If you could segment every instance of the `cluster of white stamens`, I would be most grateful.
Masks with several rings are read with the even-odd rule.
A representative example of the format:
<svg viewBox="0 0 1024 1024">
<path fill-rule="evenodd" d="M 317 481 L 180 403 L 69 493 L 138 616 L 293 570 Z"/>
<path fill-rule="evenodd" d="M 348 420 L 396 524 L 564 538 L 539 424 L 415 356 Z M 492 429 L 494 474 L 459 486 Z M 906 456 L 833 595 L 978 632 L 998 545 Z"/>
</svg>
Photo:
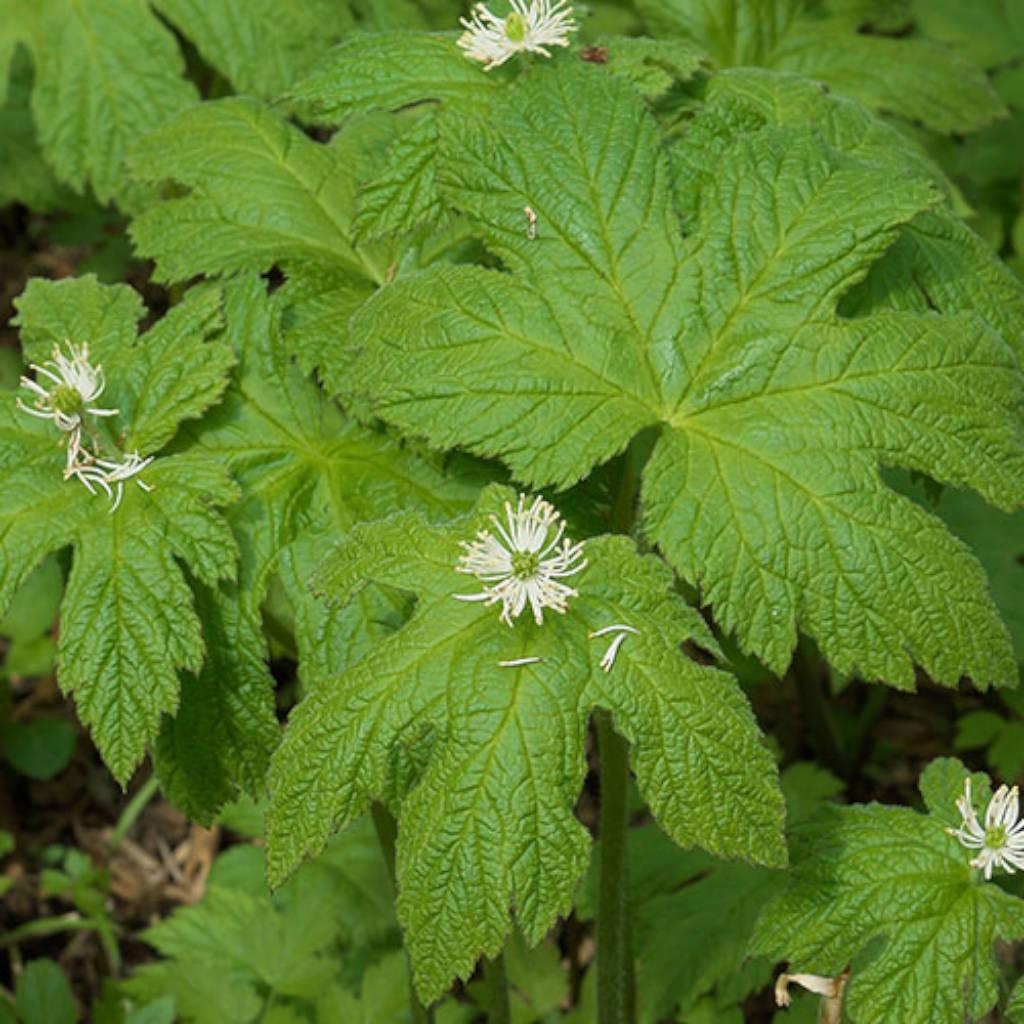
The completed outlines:
<svg viewBox="0 0 1024 1024">
<path fill-rule="evenodd" d="M 510 502 L 504 504 L 504 522 L 495 515 L 489 516 L 495 530 L 481 530 L 473 542 L 460 542 L 464 552 L 460 557 L 455 571 L 476 576 L 484 586 L 480 593 L 451 595 L 457 600 L 502 605 L 500 620 L 510 626 L 529 604 L 537 625 L 542 625 L 545 607 L 564 615 L 569 597 L 579 596 L 577 590 L 559 581 L 581 571 L 588 563 L 583 557 L 583 542 L 575 543 L 564 537 L 565 524 L 557 510 L 540 496 L 528 504 L 528 496 L 521 493 L 515 506 Z M 640 634 L 639 629 L 626 624 L 616 623 L 591 632 L 589 638 L 613 637 L 600 662 L 602 671 L 610 671 L 627 636 Z M 534 656 L 498 661 L 499 667 L 512 668 L 539 663 L 544 659 Z"/>
<path fill-rule="evenodd" d="M 1019 787 L 1000 786 L 990 800 L 983 825 L 979 821 L 972 802 L 971 779 L 966 777 L 964 794 L 955 803 L 963 821 L 960 829 L 946 828 L 947 833 L 955 837 L 967 848 L 981 851 L 970 862 L 971 866 L 983 870 L 986 879 L 990 879 L 994 867 L 1000 867 L 1010 873 L 1024 869 L 1024 820 L 1019 817 Z"/>
<path fill-rule="evenodd" d="M 88 346 L 84 343 L 79 350 L 68 342 L 69 357 L 64 356 L 55 344 L 51 359 L 43 364 L 30 364 L 30 368 L 36 373 L 36 380 L 22 375 L 19 384 L 33 395 L 32 406 L 18 398 L 17 403 L 20 410 L 39 418 L 52 420 L 61 431 L 73 432 L 81 428 L 83 413 L 101 417 L 116 415 L 118 411 L 91 406 L 104 390 L 105 384 L 102 367 L 91 365 L 88 360 Z M 42 378 L 52 383 L 49 391 L 38 379 Z"/>
<path fill-rule="evenodd" d="M 615 635 L 600 662 L 600 666 L 606 673 L 610 671 L 616 659 L 618 652 L 628 635 L 639 635 L 640 631 L 633 627 L 623 624 L 614 624 L 589 633 L 591 639 L 605 636 L 611 634 Z"/>
<path fill-rule="evenodd" d="M 528 506 L 526 496 L 521 494 L 515 507 L 506 501 L 504 523 L 496 516 L 490 516 L 495 532 L 483 529 L 473 542 L 461 542 L 465 552 L 460 558 L 456 571 L 473 575 L 483 584 L 483 592 L 469 595 L 453 594 L 457 600 L 502 604 L 500 619 L 510 626 L 529 604 L 537 625 L 543 624 L 543 609 L 549 608 L 561 614 L 565 613 L 568 599 L 578 595 L 575 589 L 558 581 L 581 571 L 588 563 L 582 558 L 583 544 L 564 539 L 565 525 L 556 509 L 539 496 Z"/>
<path fill-rule="evenodd" d="M 31 394 L 31 405 L 17 398 L 17 405 L 20 410 L 38 418 L 50 420 L 66 437 L 67 451 L 64 479 L 77 478 L 92 495 L 99 487 L 112 501 L 111 512 L 116 510 L 123 497 L 124 482 L 137 476 L 152 460 L 152 456 L 144 459 L 136 452 L 127 454 L 119 461 L 102 458 L 83 443 L 86 415 L 102 418 L 117 415 L 119 410 L 100 407 L 94 404 L 103 392 L 105 385 L 102 366 L 90 364 L 87 343 L 77 347 L 66 341 L 68 355 L 62 354 L 58 346 L 54 346 L 51 359 L 42 365 L 29 364 L 36 375 L 35 379 L 22 375 L 19 384 Z M 135 481 L 144 491 L 152 489 L 140 479 Z"/>
<path fill-rule="evenodd" d="M 465 30 L 458 40 L 458 45 L 469 58 L 483 63 L 485 71 L 502 64 L 518 52 L 531 51 L 550 58 L 549 46 L 569 46 L 569 34 L 578 28 L 572 17 L 572 6 L 565 0 L 533 0 L 528 4 L 522 0 L 510 0 L 512 10 L 503 18 L 496 15 L 482 1 L 473 7 L 470 19 L 461 18 L 460 23 Z"/>
</svg>

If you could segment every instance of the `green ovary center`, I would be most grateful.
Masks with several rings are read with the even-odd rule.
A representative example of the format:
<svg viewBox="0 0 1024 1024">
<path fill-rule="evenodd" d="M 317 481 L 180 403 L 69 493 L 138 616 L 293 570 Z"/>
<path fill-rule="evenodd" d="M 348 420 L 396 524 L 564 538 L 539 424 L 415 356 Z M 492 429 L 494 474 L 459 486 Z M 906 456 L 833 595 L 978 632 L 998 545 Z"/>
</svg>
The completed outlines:
<svg viewBox="0 0 1024 1024">
<path fill-rule="evenodd" d="M 505 33 L 508 39 L 513 42 L 519 43 L 525 39 L 526 25 L 524 18 L 516 12 L 512 12 L 505 18 L 504 27 Z"/>
<path fill-rule="evenodd" d="M 535 576 L 539 568 L 540 560 L 536 553 L 528 552 L 516 552 L 511 557 L 511 563 L 513 575 L 520 580 L 526 580 Z"/>
<path fill-rule="evenodd" d="M 52 407 L 67 415 L 72 415 L 80 412 L 83 404 L 81 396 L 77 390 L 65 385 L 61 385 L 52 393 Z"/>
<path fill-rule="evenodd" d="M 986 829 L 984 840 L 985 846 L 991 849 L 998 849 L 1006 845 L 1008 837 L 1005 827 L 994 827 Z"/>
</svg>

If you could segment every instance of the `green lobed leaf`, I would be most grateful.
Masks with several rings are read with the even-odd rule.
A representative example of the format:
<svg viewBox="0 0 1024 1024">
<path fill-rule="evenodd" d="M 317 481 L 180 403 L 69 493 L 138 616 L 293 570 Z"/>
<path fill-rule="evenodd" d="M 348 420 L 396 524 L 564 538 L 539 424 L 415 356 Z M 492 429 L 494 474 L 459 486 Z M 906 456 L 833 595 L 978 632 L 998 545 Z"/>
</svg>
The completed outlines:
<svg viewBox="0 0 1024 1024">
<path fill-rule="evenodd" d="M 30 46 L 37 73 L 31 103 L 44 152 L 59 178 L 81 192 L 89 185 L 101 202 L 132 202 L 134 196 L 125 178 L 123 162 L 127 148 L 137 137 L 198 100 L 194 87 L 183 76 L 184 64 L 172 34 L 155 17 L 144 0 L 39 0 Z"/>
<path fill-rule="evenodd" d="M 835 314 L 837 300 L 866 274 L 908 221 L 935 204 L 938 194 L 912 161 L 903 171 L 837 151 L 809 127 L 769 128 L 735 138 L 695 200 L 693 236 L 681 242 L 657 128 L 633 90 L 599 72 L 565 64 L 541 69 L 494 104 L 486 126 L 467 118 L 447 141 L 442 170 L 446 195 L 468 215 L 511 274 L 457 265 L 401 276 L 362 306 L 350 325 L 348 395 L 399 427 L 438 445 L 504 457 L 517 477 L 534 485 L 572 483 L 621 450 L 641 428 L 657 423 L 660 433 L 642 482 L 643 527 L 683 577 L 697 586 L 719 622 L 778 673 L 787 665 L 799 628 L 814 637 L 835 668 L 911 688 L 915 662 L 949 686 L 967 674 L 979 685 L 1014 683 L 1017 665 L 977 561 L 935 519 L 881 483 L 879 464 L 902 465 L 980 492 L 988 501 L 1010 509 L 1023 498 L 1018 408 L 1022 383 L 1013 353 L 978 317 L 885 312 L 846 321 Z M 528 205 L 537 217 L 535 238 L 523 213 Z"/>
<path fill-rule="evenodd" d="M 16 980 L 16 1010 L 21 1024 L 72 1024 L 77 1018 L 75 1003 L 70 987 L 59 965 L 50 959 L 38 959 L 27 964 Z"/>
<path fill-rule="evenodd" d="M 308 592 L 307 579 L 322 551 L 360 520 L 382 516 L 402 507 L 425 508 L 436 514 L 452 513 L 467 503 L 476 486 L 453 479 L 437 464 L 417 457 L 389 439 L 352 422 L 291 362 L 281 343 L 278 320 L 281 311 L 257 276 L 236 279 L 225 289 L 226 339 L 237 353 L 238 368 L 222 403 L 188 431 L 192 447 L 230 468 L 241 486 L 242 500 L 227 515 L 242 552 L 238 585 L 197 590 L 211 653 L 199 676 L 185 676 L 179 716 L 165 723 L 156 750 L 158 770 L 176 801 L 206 821 L 238 790 L 258 787 L 279 735 L 260 612 L 272 575 L 280 574 L 294 611 L 300 675 L 309 686 L 325 674 L 337 672 L 403 618 L 405 601 L 381 592 L 366 592 L 350 609 L 328 610 Z"/>
<path fill-rule="evenodd" d="M 1024 1021 L 1024 978 L 1018 980 L 1011 995 L 1009 1003 L 1006 1009 L 1007 1016 L 1011 1024 L 1022 1024 Z"/>
<path fill-rule="evenodd" d="M 780 126 L 803 124 L 815 126 L 834 147 L 902 177 L 911 171 L 935 182 L 946 194 L 951 208 L 934 207 L 921 213 L 902 228 L 893 245 L 870 269 L 865 280 L 844 297 L 840 309 L 845 316 L 887 309 L 976 313 L 1014 349 L 1019 359 L 1024 353 L 1024 288 L 986 243 L 963 224 L 956 214 L 971 213 L 960 194 L 935 162 L 908 137 L 854 104 L 794 75 L 757 69 L 739 69 L 716 75 L 708 85 L 704 110 L 687 127 L 688 135 L 700 137 L 700 147 L 686 143 L 673 147 L 676 196 L 686 217 L 691 217 L 704 183 L 712 176 L 716 161 L 708 159 L 708 152 L 724 154 L 740 134 L 759 131 L 765 124 Z"/>
<path fill-rule="evenodd" d="M 194 43 L 204 58 L 231 82 L 236 91 L 269 100 L 278 97 L 354 27 L 354 19 L 346 4 L 331 0 L 215 0 L 156 0 L 155 7 Z"/>
<path fill-rule="evenodd" d="M 604 537 L 587 542 L 588 567 L 576 582 L 580 593 L 565 617 L 541 627 L 521 620 L 512 631 L 500 624 L 494 609 L 451 599 L 468 587 L 454 570 L 461 538 L 472 537 L 511 492 L 488 489 L 473 516 L 439 528 L 409 514 L 353 530 L 320 575 L 318 586 L 342 603 L 370 580 L 416 593 L 419 598 L 410 621 L 342 675 L 319 685 L 295 710 L 271 770 L 272 805 L 268 821 L 268 871 L 274 884 L 388 788 L 393 751 L 431 730 L 436 738 L 426 769 L 402 804 L 398 845 L 399 910 L 419 989 L 426 1000 L 441 994 L 454 975 L 465 977 L 480 954 L 495 954 L 510 928 L 510 907 L 528 942 L 536 943 L 569 904 L 588 857 L 589 838 L 571 813 L 585 772 L 583 744 L 587 716 L 596 705 L 613 711 L 616 726 L 632 744 L 632 767 L 654 814 L 677 842 L 766 863 L 782 863 L 786 854 L 778 836 L 783 812 L 772 763 L 744 698 L 729 676 L 689 661 L 677 647 L 687 635 L 714 646 L 702 620 L 674 597 L 668 572 L 657 559 L 640 557 L 626 538 Z M 597 666 L 607 644 L 587 638 L 590 631 L 615 622 L 634 623 L 641 635 L 631 636 L 607 675 Z M 502 668 L 498 661 L 540 656 L 540 663 Z"/>
<path fill-rule="evenodd" d="M 200 671 L 182 674 L 180 704 L 176 717 L 164 719 L 153 753 L 155 766 L 164 793 L 192 819 L 209 823 L 223 805 L 236 797 L 239 789 L 256 793 L 262 786 L 271 755 L 281 736 L 275 713 L 274 684 L 266 663 L 266 642 L 262 634 L 262 623 L 249 604 L 241 602 L 235 586 L 223 583 L 215 588 L 199 585 L 194 588 L 196 609 L 201 620 L 208 653 Z"/>
<path fill-rule="evenodd" d="M 966 7 L 957 0 L 911 0 L 915 23 L 928 37 L 951 45 L 966 53 L 983 67 L 990 67 L 1010 61 L 1024 53 L 1024 9 L 1009 0 L 978 0 Z"/>
<path fill-rule="evenodd" d="M 759 920 L 753 950 L 789 962 L 790 970 L 834 976 L 850 964 L 851 972 L 844 1005 L 852 1024 L 879 1024 L 898 1019 L 954 1024 L 983 1017 L 996 1004 L 998 975 L 992 951 L 993 942 L 1024 937 L 1024 902 L 986 881 L 968 863 L 972 854 L 944 831 L 951 808 L 944 807 L 923 815 L 908 808 L 872 805 L 823 808 L 814 818 L 790 831 L 792 866 L 784 889 Z M 955 791 L 944 785 L 944 800 L 952 799 Z M 967 770 L 959 765 L 959 793 Z"/>
<path fill-rule="evenodd" d="M 496 80 L 484 74 L 479 66 L 467 60 L 451 35 L 437 35 L 408 31 L 355 34 L 326 55 L 315 69 L 290 90 L 290 96 L 304 116 L 317 123 L 336 125 L 352 115 L 377 110 L 394 110 L 406 105 L 430 100 L 479 104 L 496 88 Z"/>
<path fill-rule="evenodd" d="M 26 52 L 20 52 L 11 64 L 9 81 L 3 49 L 5 40 L 0 35 L 0 207 L 12 202 L 19 202 L 43 214 L 68 201 L 69 195 L 57 181 L 43 157 L 30 109 L 32 78 L 31 63 Z M 10 39 L 12 54 L 14 46 Z"/>
<path fill-rule="evenodd" d="M 638 0 L 638 6 L 653 35 L 684 38 L 707 51 L 718 67 L 759 66 L 795 72 L 819 80 L 877 110 L 893 113 L 942 133 L 975 131 L 1005 113 L 1005 108 L 982 71 L 953 50 L 924 39 L 873 35 L 860 30 L 866 20 L 855 10 L 822 17 L 819 4 L 805 0 Z"/>
<path fill-rule="evenodd" d="M 235 500 L 238 492 L 219 465 L 194 454 L 161 455 L 141 473 L 148 491 L 128 480 L 117 510 L 100 490 L 91 495 L 75 478 L 64 480 L 65 439 L 53 425 L 22 413 L 10 395 L 0 407 L 0 460 L 7 483 L 0 498 L 0 605 L 6 606 L 11 594 L 45 554 L 69 545 L 75 549 L 61 612 L 58 681 L 65 692 L 75 693 L 77 710 L 114 775 L 123 783 L 157 734 L 162 715 L 177 709 L 179 688 L 177 669 L 199 670 L 203 659 L 202 633 L 183 565 L 208 586 L 234 575 L 237 548 L 218 508 Z M 152 453 L 172 435 L 183 418 L 196 415 L 219 396 L 231 358 L 230 349 L 206 337 L 220 322 L 218 293 L 202 288 L 173 310 L 137 344 L 134 328 L 142 309 L 136 294 L 126 286 L 104 287 L 90 277 L 60 282 L 33 281 L 17 304 L 27 353 L 45 359 L 54 343 L 90 344 L 90 359 L 104 368 L 108 388 L 98 401 L 120 414 L 86 424 L 105 453 L 124 452 L 125 438 L 138 440 L 142 454 Z M 197 386 L 182 386 L 179 358 L 184 356 L 195 370 Z"/>
<path fill-rule="evenodd" d="M 189 195 L 159 202 L 133 221 L 130 233 L 141 254 L 155 258 L 161 280 L 183 280 L 196 275 L 267 269 L 280 261 L 311 262 L 373 279 L 379 272 L 352 248 L 351 233 L 354 181 L 346 150 L 318 144 L 266 106 L 248 98 L 229 98 L 192 107 L 140 141 L 133 149 L 129 164 L 134 175 L 148 181 L 173 180 L 192 189 Z"/>
</svg>

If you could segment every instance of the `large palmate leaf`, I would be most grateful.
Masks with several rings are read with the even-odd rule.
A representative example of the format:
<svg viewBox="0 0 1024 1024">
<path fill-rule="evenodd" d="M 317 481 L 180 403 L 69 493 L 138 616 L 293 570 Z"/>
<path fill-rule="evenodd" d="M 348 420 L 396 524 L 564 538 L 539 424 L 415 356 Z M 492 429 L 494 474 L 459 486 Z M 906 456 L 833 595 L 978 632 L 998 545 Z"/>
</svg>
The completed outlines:
<svg viewBox="0 0 1024 1024">
<path fill-rule="evenodd" d="M 436 178 L 436 163 L 439 144 L 439 114 L 443 112 L 456 119 L 466 113 L 480 113 L 500 84 L 467 60 L 452 38 L 402 30 L 371 35 L 356 35 L 329 53 L 312 73 L 296 85 L 290 94 L 301 112 L 316 123 L 336 125 L 355 115 L 377 110 L 394 111 L 413 105 L 422 116 L 388 149 L 383 165 L 365 182 L 359 198 L 355 229 L 365 237 L 377 237 L 410 231 L 418 225 L 440 221 L 445 208 Z"/>
<path fill-rule="evenodd" d="M 354 225 L 357 185 L 378 165 L 381 154 L 395 137 L 396 125 L 388 114 L 357 118 L 327 144 L 316 143 L 271 108 L 252 99 L 234 98 L 195 106 L 141 141 L 129 160 L 136 175 L 147 181 L 172 181 L 187 188 L 189 194 L 155 204 L 133 221 L 131 232 L 139 252 L 156 260 L 158 278 L 181 281 L 198 274 L 219 275 L 245 270 L 283 269 L 289 279 L 279 299 L 295 329 L 288 331 L 288 346 L 306 368 L 317 366 L 325 373 L 340 372 L 342 364 L 336 354 L 348 317 L 377 286 L 395 274 L 402 260 L 429 262 L 447 248 L 444 237 L 434 242 L 408 238 L 357 246 Z"/>
<path fill-rule="evenodd" d="M 904 175 L 910 169 L 937 184 L 960 213 L 970 213 L 956 189 L 939 168 L 909 138 L 850 101 L 831 95 L 822 87 L 791 74 L 755 69 L 740 69 L 716 75 L 707 86 L 703 111 L 686 126 L 690 140 L 672 148 L 674 182 L 677 201 L 687 220 L 695 218 L 701 190 L 714 174 L 717 162 L 707 152 L 722 156 L 741 135 L 770 125 L 779 127 L 801 125 L 813 126 L 822 132 L 831 146 L 896 175 Z M 1024 288 L 986 243 L 966 227 L 950 207 L 936 206 L 924 211 L 900 228 L 894 244 L 871 268 L 865 280 L 843 299 L 842 310 L 848 315 L 885 309 L 977 313 L 1014 349 L 1020 359 L 1024 354 Z M 692 145 L 693 136 L 699 136 L 701 145 Z"/>
<path fill-rule="evenodd" d="M 31 22 L 30 45 L 36 69 L 32 105 L 43 151 L 60 179 L 81 191 L 89 185 L 103 203 L 113 199 L 130 205 L 136 193 L 127 186 L 123 164 L 126 149 L 139 135 L 156 127 L 172 114 L 194 103 L 198 98 L 195 88 L 183 77 L 184 63 L 172 33 L 155 17 L 144 0 L 40 0 L 13 17 Z"/>
<path fill-rule="evenodd" d="M 815 637 L 835 667 L 909 688 L 915 661 L 947 685 L 968 674 L 981 685 L 1013 683 L 1017 665 L 976 560 L 932 517 L 882 484 L 879 464 L 902 465 L 977 491 L 1007 509 L 1024 499 L 1018 408 L 1022 382 L 1012 351 L 978 316 L 880 312 L 846 321 L 835 314 L 837 300 L 867 273 L 905 224 L 938 202 L 938 193 L 913 160 L 902 170 L 839 151 L 810 127 L 768 128 L 742 133 L 720 151 L 695 132 L 691 144 L 717 168 L 692 199 L 692 238 L 681 239 L 657 128 L 633 90 L 596 69 L 563 64 L 539 69 L 493 104 L 487 124 L 467 120 L 447 133 L 441 172 L 446 190 L 512 273 L 459 265 L 410 274 L 381 289 L 353 319 L 345 391 L 389 421 L 438 445 L 503 456 L 518 477 L 532 484 L 570 484 L 625 447 L 637 430 L 657 424 L 659 436 L 642 481 L 642 524 L 683 577 L 696 584 L 720 622 L 778 672 L 787 665 L 799 628 Z"/>
<path fill-rule="evenodd" d="M 0 405 L 0 460 L 6 481 L 0 497 L 0 605 L 5 605 L 18 585 L 46 553 L 72 544 L 75 551 L 61 615 L 58 680 L 64 690 L 75 694 L 77 709 L 115 777 L 124 782 L 155 736 L 163 714 L 175 711 L 179 697 L 178 668 L 198 671 L 203 661 L 202 631 L 182 564 L 207 587 L 234 576 L 236 549 L 229 528 L 216 508 L 237 498 L 235 486 L 216 463 L 188 452 L 160 456 L 140 475 L 148 491 L 129 481 L 116 511 L 103 493 L 90 494 L 75 478 L 64 480 L 65 439 L 52 424 L 29 416 L 17 408 L 10 393 Z M 102 365 L 109 383 L 101 401 L 120 415 L 103 420 L 120 450 L 149 455 L 163 448 L 181 421 L 198 415 L 221 396 L 233 358 L 228 346 L 205 339 L 220 326 L 220 295 L 215 289 L 199 289 L 137 341 L 135 331 L 144 307 L 128 286 L 103 287 L 90 277 L 58 283 L 33 281 L 18 303 L 23 345 L 31 359 L 45 360 L 55 344 L 88 343 L 91 360 Z"/>
<path fill-rule="evenodd" d="M 541 625 L 521 620 L 510 630 L 491 607 L 452 599 L 468 586 L 455 569 L 462 539 L 473 537 L 512 492 L 497 487 L 486 491 L 475 513 L 446 527 L 430 527 L 420 516 L 404 515 L 354 530 L 320 574 L 319 584 L 333 600 L 345 602 L 370 580 L 415 593 L 419 597 L 410 621 L 343 674 L 320 685 L 294 712 L 271 771 L 272 806 L 268 824 L 270 878 L 276 882 L 388 788 L 393 756 L 429 732 L 435 737 L 426 769 L 401 806 L 398 848 L 399 907 L 420 991 L 432 1000 L 457 976 L 466 977 L 480 953 L 496 953 L 509 929 L 511 910 L 528 940 L 535 943 L 570 904 L 575 885 L 587 862 L 590 838 L 571 812 L 585 774 L 583 743 L 588 715 L 597 705 L 613 711 L 617 728 L 632 742 L 632 767 L 653 812 L 676 842 L 773 865 L 786 858 L 779 831 L 783 809 L 772 762 L 743 696 L 729 676 L 687 660 L 678 647 L 687 636 L 714 645 L 702 620 L 673 594 L 670 573 L 656 557 L 640 557 L 627 538 L 606 536 L 587 542 L 588 567 L 574 580 L 580 592 L 565 616 Z M 635 627 L 608 673 L 598 667 L 608 638 L 589 639 L 589 632 L 618 622 Z M 528 664 L 500 665 L 526 657 L 542 659 Z"/>
<path fill-rule="evenodd" d="M 259 277 L 247 275 L 226 288 L 226 339 L 233 346 L 239 363 L 223 402 L 190 431 L 191 448 L 229 467 L 242 488 L 241 501 L 227 513 L 242 550 L 238 585 L 200 593 L 207 629 L 217 640 L 199 678 L 186 678 L 179 715 L 165 722 L 157 752 L 158 771 L 175 800 L 206 821 L 241 786 L 258 784 L 278 734 L 259 611 L 272 573 L 279 572 L 293 604 L 300 668 L 306 682 L 341 669 L 380 634 L 388 632 L 404 614 L 405 602 L 396 596 L 368 590 L 344 611 L 329 611 L 308 592 L 307 579 L 321 554 L 357 521 L 382 517 L 408 507 L 448 516 L 469 503 L 477 487 L 446 476 L 438 466 L 406 452 L 398 443 L 351 422 L 288 358 L 280 343 L 276 309 Z"/>
<path fill-rule="evenodd" d="M 354 21 L 347 4 L 338 0 L 166 0 L 156 0 L 154 6 L 193 41 L 204 58 L 229 80 L 237 92 L 269 99 L 278 97 L 316 62 L 318 58 L 353 28 Z"/>
<path fill-rule="evenodd" d="M 980 1019 L 996 1003 L 998 974 L 991 948 L 996 941 L 1024 938 L 1024 902 L 983 879 L 968 863 L 972 854 L 944 832 L 944 826 L 960 819 L 953 804 L 968 773 L 958 761 L 935 761 L 921 781 L 930 814 L 921 814 L 908 808 L 877 805 L 825 808 L 805 824 L 791 829 L 792 866 L 783 893 L 763 912 L 754 941 L 755 951 L 788 960 L 792 971 L 835 975 L 850 965 L 851 973 L 844 1005 L 853 1024 L 884 1024 L 896 1020 L 959 1024 Z M 983 777 L 975 776 L 975 793 L 984 796 L 988 788 Z"/>
<path fill-rule="evenodd" d="M 950 49 L 923 39 L 875 35 L 861 30 L 871 19 L 853 5 L 830 14 L 821 9 L 830 7 L 815 0 L 638 0 L 638 6 L 653 35 L 685 38 L 705 49 L 719 67 L 757 66 L 794 71 L 823 82 L 877 110 L 894 113 L 944 133 L 976 131 L 1004 113 L 1004 106 L 981 70 Z"/>
</svg>

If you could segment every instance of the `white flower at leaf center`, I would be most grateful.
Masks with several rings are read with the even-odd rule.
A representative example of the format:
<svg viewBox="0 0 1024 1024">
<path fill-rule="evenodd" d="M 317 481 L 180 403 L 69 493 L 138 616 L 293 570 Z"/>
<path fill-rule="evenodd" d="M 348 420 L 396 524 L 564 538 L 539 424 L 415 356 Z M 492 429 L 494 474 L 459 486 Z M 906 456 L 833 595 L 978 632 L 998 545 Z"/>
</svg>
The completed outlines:
<svg viewBox="0 0 1024 1024">
<path fill-rule="evenodd" d="M 465 552 L 460 558 L 456 571 L 473 575 L 485 586 L 481 593 L 469 595 L 452 595 L 459 600 L 502 604 L 500 619 L 510 626 L 529 604 L 537 625 L 543 624 L 543 609 L 549 608 L 559 613 L 565 613 L 568 598 L 577 596 L 577 590 L 559 581 L 580 572 L 588 563 L 582 557 L 583 545 L 563 538 L 565 527 L 560 515 L 551 504 L 538 497 L 527 507 L 527 496 L 520 494 L 516 508 L 506 501 L 504 523 L 492 515 L 495 533 L 483 529 L 473 542 L 461 542 Z"/>
<path fill-rule="evenodd" d="M 29 364 L 37 376 L 34 380 L 26 376 L 21 377 L 19 385 L 33 394 L 32 405 L 27 404 L 18 399 L 17 404 L 22 411 L 39 418 L 52 420 L 61 431 L 70 432 L 80 428 L 83 413 L 104 417 L 116 415 L 118 410 L 92 406 L 104 390 L 105 384 L 102 367 L 90 365 L 87 343 L 78 348 L 66 341 L 69 355 L 63 355 L 58 346 L 54 346 L 51 359 L 42 365 Z M 49 382 L 49 387 L 44 386 L 44 382 Z"/>
<path fill-rule="evenodd" d="M 1019 792 L 1017 787 L 1000 786 L 989 802 L 983 826 L 979 821 L 973 806 L 970 776 L 965 781 L 965 792 L 956 802 L 963 821 L 960 829 L 946 829 L 947 833 L 955 837 L 967 848 L 981 851 L 970 862 L 971 866 L 983 870 L 986 879 L 990 880 L 994 867 L 1000 867 L 1010 873 L 1024 869 L 1024 821 L 1019 814 Z"/>
<path fill-rule="evenodd" d="M 469 58 L 483 63 L 485 71 L 500 65 L 518 52 L 531 51 L 550 57 L 549 46 L 569 46 L 569 34 L 578 28 L 572 18 L 572 8 L 566 0 L 533 0 L 528 4 L 523 0 L 511 0 L 512 11 L 504 18 L 498 17 L 483 3 L 477 3 L 472 10 L 471 19 L 461 18 L 460 23 L 465 30 L 457 42 Z"/>
</svg>

